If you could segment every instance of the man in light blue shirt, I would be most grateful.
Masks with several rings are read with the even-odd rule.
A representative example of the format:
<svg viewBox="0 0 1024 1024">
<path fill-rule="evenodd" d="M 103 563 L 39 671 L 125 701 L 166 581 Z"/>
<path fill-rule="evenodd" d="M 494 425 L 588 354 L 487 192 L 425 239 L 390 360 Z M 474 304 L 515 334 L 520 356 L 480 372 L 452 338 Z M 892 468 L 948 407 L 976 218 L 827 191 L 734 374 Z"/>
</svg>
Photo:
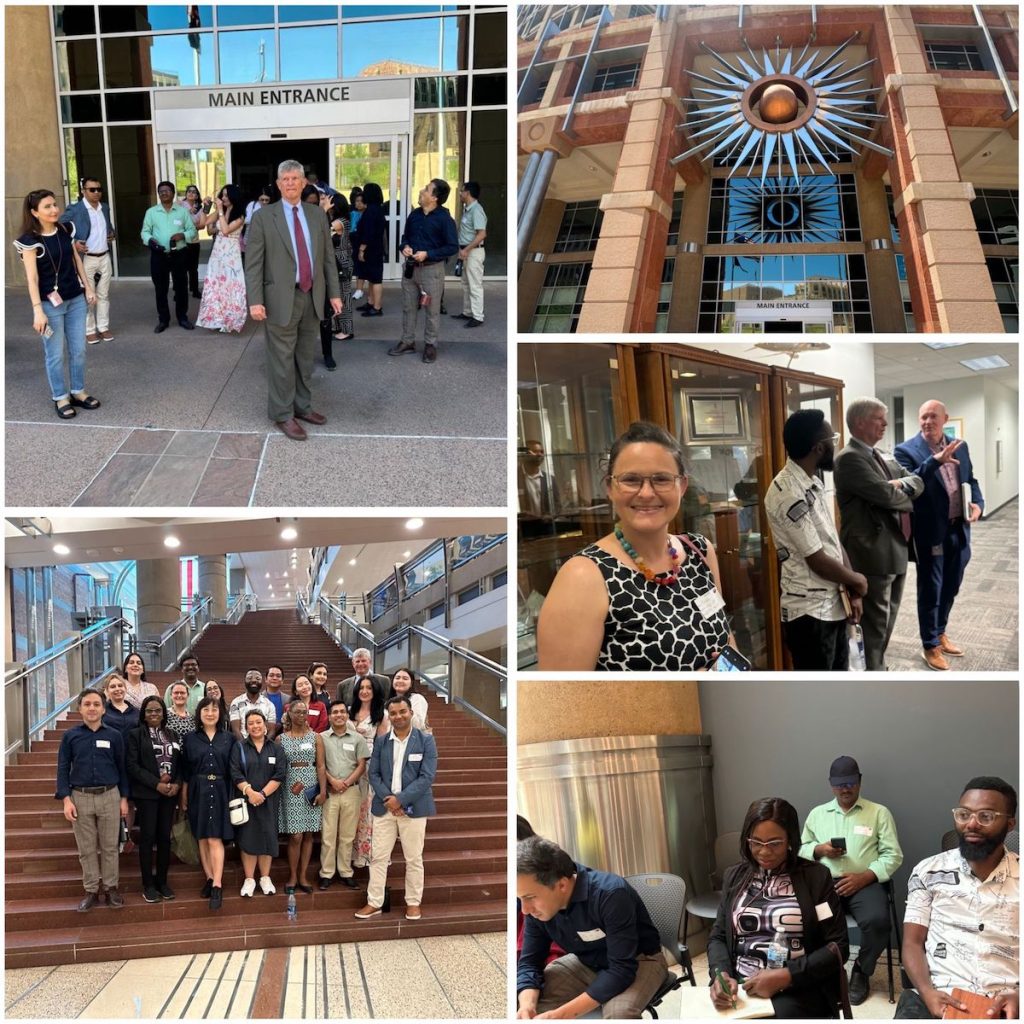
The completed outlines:
<svg viewBox="0 0 1024 1024">
<path fill-rule="evenodd" d="M 170 181 L 161 181 L 157 188 L 159 203 L 146 211 L 141 234 L 143 243 L 151 250 L 151 278 L 155 287 L 158 322 L 153 333 L 161 333 L 169 326 L 170 318 L 167 294 L 169 282 L 173 282 L 176 320 L 183 329 L 190 330 L 195 328 L 188 317 L 189 297 L 185 259 L 188 243 L 197 241 L 198 233 L 187 210 L 175 201 L 176 188 Z"/>
</svg>

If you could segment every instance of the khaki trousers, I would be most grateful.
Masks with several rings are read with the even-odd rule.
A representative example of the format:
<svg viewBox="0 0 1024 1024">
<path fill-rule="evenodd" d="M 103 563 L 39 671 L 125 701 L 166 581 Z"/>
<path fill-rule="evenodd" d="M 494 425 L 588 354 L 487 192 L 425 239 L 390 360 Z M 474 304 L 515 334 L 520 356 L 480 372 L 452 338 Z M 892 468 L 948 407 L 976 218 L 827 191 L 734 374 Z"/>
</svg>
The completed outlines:
<svg viewBox="0 0 1024 1024">
<path fill-rule="evenodd" d="M 638 955 L 637 976 L 630 987 L 601 1006 L 603 1019 L 639 1019 L 645 1007 L 657 992 L 668 973 L 663 955 L 660 951 L 655 954 Z M 596 972 L 585 966 L 575 955 L 567 954 L 548 965 L 545 969 L 541 993 L 538 1004 L 538 1013 L 550 1011 L 583 994 L 596 977 Z"/>
<path fill-rule="evenodd" d="M 330 879 L 336 867 L 340 878 L 352 877 L 353 871 L 352 863 L 353 843 L 357 829 L 361 800 L 360 787 L 356 784 L 343 793 L 330 792 L 327 800 L 323 807 L 323 820 L 321 838 L 320 877 Z"/>
<path fill-rule="evenodd" d="M 439 261 L 429 266 L 422 265 L 415 268 L 412 279 L 402 278 L 402 310 L 403 314 L 401 343 L 414 346 L 418 311 L 420 307 L 420 288 L 430 296 L 430 303 L 425 310 L 424 344 L 436 345 L 439 333 L 440 315 L 440 307 L 444 292 L 445 274 L 445 261 Z"/>
<path fill-rule="evenodd" d="M 400 840 L 406 864 L 405 883 L 405 901 L 407 906 L 417 906 L 421 904 L 424 880 L 423 851 L 427 821 L 426 817 L 414 818 L 387 813 L 380 817 L 373 815 L 372 849 L 367 892 L 367 903 L 378 908 L 383 905 L 388 862 L 396 841 Z"/>
<path fill-rule="evenodd" d="M 476 320 L 484 321 L 484 302 L 483 279 L 485 256 L 484 248 L 477 247 L 469 251 L 467 258 L 463 261 L 462 290 L 463 305 L 462 312 Z"/>
<path fill-rule="evenodd" d="M 101 256 L 91 256 L 85 253 L 82 257 L 86 280 L 95 287 L 96 304 L 87 307 L 86 328 L 87 333 L 103 332 L 109 330 L 109 290 L 112 277 L 112 266 L 111 257 L 109 252 Z"/>
<path fill-rule="evenodd" d="M 266 321 L 266 369 L 268 388 L 268 415 L 274 422 L 283 422 L 293 418 L 296 412 L 304 414 L 312 410 L 312 378 L 315 355 L 320 346 L 320 319 L 313 305 L 312 293 L 303 293 L 296 287 L 291 318 L 286 326 L 278 326 Z"/>
<path fill-rule="evenodd" d="M 118 853 L 120 820 L 120 794 L 116 786 L 101 794 L 91 794 L 72 789 L 71 798 L 77 812 L 77 820 L 72 824 L 83 872 L 83 884 L 86 892 L 98 893 L 101 880 L 107 889 L 117 889 L 119 881 Z"/>
</svg>

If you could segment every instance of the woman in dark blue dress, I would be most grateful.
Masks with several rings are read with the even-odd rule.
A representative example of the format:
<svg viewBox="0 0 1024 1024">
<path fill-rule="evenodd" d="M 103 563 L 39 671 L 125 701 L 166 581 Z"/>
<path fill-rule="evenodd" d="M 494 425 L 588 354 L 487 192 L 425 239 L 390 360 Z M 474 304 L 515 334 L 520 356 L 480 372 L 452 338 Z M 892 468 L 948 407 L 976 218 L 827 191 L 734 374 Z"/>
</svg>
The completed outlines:
<svg viewBox="0 0 1024 1024">
<path fill-rule="evenodd" d="M 229 818 L 228 803 L 230 799 L 230 757 L 235 741 L 233 735 L 220 729 L 221 710 L 219 702 L 210 696 L 199 701 L 195 715 L 196 731 L 186 736 L 183 745 L 183 776 L 189 782 L 182 794 L 181 808 L 188 812 L 190 827 L 198 842 L 200 858 L 207 880 L 200 894 L 208 898 L 211 911 L 220 909 L 222 902 L 222 880 L 225 856 L 224 843 L 234 838 L 234 831 Z"/>
<path fill-rule="evenodd" d="M 383 192 L 377 183 L 367 183 L 363 190 L 363 199 L 366 205 L 359 222 L 353 247 L 361 266 L 363 279 L 368 283 L 368 301 L 360 309 L 364 317 L 382 316 L 383 272 L 387 223 L 383 205 Z"/>
</svg>

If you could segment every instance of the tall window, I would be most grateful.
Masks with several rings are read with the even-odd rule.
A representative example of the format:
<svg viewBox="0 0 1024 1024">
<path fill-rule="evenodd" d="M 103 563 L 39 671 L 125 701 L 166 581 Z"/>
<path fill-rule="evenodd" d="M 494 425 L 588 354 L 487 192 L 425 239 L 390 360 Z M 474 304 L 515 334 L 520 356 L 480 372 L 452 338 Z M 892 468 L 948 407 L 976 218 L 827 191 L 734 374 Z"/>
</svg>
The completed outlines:
<svg viewBox="0 0 1024 1024">
<path fill-rule="evenodd" d="M 1015 246 L 1019 245 L 1018 191 L 1007 189 L 975 188 L 976 197 L 971 204 L 980 242 L 984 245 L 1010 245 Z"/>
<path fill-rule="evenodd" d="M 1004 328 L 1007 333 L 1016 334 L 1019 329 L 1019 314 L 1018 310 L 1019 290 L 1019 258 L 988 257 L 986 263 L 995 293 Z"/>
<path fill-rule="evenodd" d="M 925 53 L 931 68 L 938 70 L 964 70 L 981 71 L 985 69 L 980 53 L 976 45 L 969 43 L 945 42 L 926 42 L 924 44 Z"/>
<path fill-rule="evenodd" d="M 664 333 L 668 331 L 668 322 L 670 309 L 675 259 L 670 257 L 664 260 L 659 293 L 654 331 L 658 333 Z"/>
<path fill-rule="evenodd" d="M 549 266 L 539 296 L 531 331 L 537 333 L 575 333 L 592 264 L 584 263 L 557 264 Z"/>
<path fill-rule="evenodd" d="M 597 69 L 590 92 L 599 92 L 633 88 L 639 75 L 640 65 L 639 61 L 620 64 L 604 66 Z"/>
<path fill-rule="evenodd" d="M 902 254 L 896 254 L 895 258 L 902 300 L 906 329 L 907 333 L 916 333 L 916 322 L 914 318 L 907 275 L 905 259 Z"/>
<path fill-rule="evenodd" d="M 603 216 L 598 200 L 592 200 L 566 204 L 556 240 L 552 250 L 557 253 L 576 252 L 585 252 L 595 249 L 600 232 Z"/>
</svg>

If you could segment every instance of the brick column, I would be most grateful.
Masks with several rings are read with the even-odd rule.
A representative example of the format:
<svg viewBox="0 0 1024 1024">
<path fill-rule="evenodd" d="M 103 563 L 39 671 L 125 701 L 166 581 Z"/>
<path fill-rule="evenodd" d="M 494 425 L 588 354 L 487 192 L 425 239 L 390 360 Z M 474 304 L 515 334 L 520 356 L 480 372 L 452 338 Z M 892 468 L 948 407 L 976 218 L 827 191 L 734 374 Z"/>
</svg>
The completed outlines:
<svg viewBox="0 0 1024 1024">
<path fill-rule="evenodd" d="M 603 222 L 578 327 L 578 332 L 629 333 L 653 331 L 677 171 L 669 164 L 676 124 L 682 120 L 681 108 L 674 90 L 668 86 L 677 19 L 655 20 L 636 91 L 627 94 L 630 113 L 612 191 L 602 197 Z"/>
<path fill-rule="evenodd" d="M 887 5 L 885 12 L 895 72 L 885 78 L 897 156 L 891 164 L 895 211 L 899 219 L 915 314 L 923 332 L 1003 332 L 1003 327 L 971 210 L 974 191 L 970 182 L 962 182 L 937 93 L 941 78 L 927 69 L 920 38 L 909 7 Z"/>
</svg>

